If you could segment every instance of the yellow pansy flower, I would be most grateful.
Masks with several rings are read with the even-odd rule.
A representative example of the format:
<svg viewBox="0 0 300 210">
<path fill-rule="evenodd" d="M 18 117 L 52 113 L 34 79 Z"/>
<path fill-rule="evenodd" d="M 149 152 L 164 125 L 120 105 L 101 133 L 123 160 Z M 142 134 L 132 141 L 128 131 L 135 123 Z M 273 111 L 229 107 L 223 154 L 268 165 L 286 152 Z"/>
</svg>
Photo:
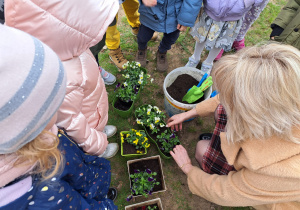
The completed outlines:
<svg viewBox="0 0 300 210">
<path fill-rule="evenodd" d="M 138 142 L 138 139 L 137 139 L 134 141 L 133 142 L 136 146 Z"/>
</svg>

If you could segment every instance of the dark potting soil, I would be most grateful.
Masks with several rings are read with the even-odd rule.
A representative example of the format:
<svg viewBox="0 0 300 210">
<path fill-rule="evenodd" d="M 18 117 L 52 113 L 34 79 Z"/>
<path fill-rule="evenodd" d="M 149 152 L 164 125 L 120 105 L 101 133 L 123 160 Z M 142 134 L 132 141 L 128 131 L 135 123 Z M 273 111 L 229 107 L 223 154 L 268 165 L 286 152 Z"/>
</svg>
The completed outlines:
<svg viewBox="0 0 300 210">
<path fill-rule="evenodd" d="M 144 170 L 149 169 L 153 172 L 155 172 L 158 174 L 152 178 L 155 178 L 156 180 L 156 181 L 160 183 L 159 185 L 155 185 L 153 189 L 153 192 L 163 190 L 163 185 L 162 180 L 163 182 L 162 172 L 160 166 L 159 159 L 157 158 L 153 159 L 142 160 L 132 163 L 129 164 L 129 168 L 130 174 L 134 174 L 134 170 L 137 169 L 135 170 L 146 171 Z M 132 187 L 132 183 L 131 181 L 131 185 Z"/>
<path fill-rule="evenodd" d="M 138 154 L 137 151 L 134 146 L 125 141 L 124 140 L 123 147 L 123 154 Z M 144 154 L 145 150 L 144 148 L 139 150 L 142 151 Z"/>
<path fill-rule="evenodd" d="M 148 206 L 152 208 L 154 208 L 156 205 L 157 208 L 155 209 L 159 210 L 160 209 L 158 205 L 157 204 L 153 204 L 151 205 L 146 205 L 141 207 L 133 208 L 133 210 L 147 210 L 147 208 Z"/>
<path fill-rule="evenodd" d="M 179 75 L 173 83 L 167 89 L 168 94 L 174 99 L 181 103 L 188 104 L 190 103 L 184 102 L 182 100 L 184 96 L 188 91 L 191 88 L 195 85 L 196 86 L 198 85 L 199 81 L 198 81 L 193 77 L 187 74 L 181 74 L 183 75 Z M 204 96 L 192 103 L 190 104 L 196 104 L 204 100 Z"/>
<path fill-rule="evenodd" d="M 131 106 L 133 102 L 132 101 L 128 102 L 125 102 L 121 100 L 118 98 L 115 103 L 114 106 L 116 108 L 123 111 L 128 111 L 126 110 L 130 109 Z"/>
</svg>

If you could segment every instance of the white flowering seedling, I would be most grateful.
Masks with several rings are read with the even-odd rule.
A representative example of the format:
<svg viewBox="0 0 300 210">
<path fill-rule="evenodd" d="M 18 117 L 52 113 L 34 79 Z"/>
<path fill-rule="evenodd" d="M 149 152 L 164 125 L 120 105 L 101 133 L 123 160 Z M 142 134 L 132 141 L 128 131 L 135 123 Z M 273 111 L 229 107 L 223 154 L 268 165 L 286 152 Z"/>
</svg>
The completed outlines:
<svg viewBox="0 0 300 210">
<path fill-rule="evenodd" d="M 129 61 L 123 65 L 124 70 L 122 75 L 125 79 L 125 82 L 116 84 L 115 92 L 117 89 L 116 97 L 125 102 L 128 102 L 133 101 L 136 99 L 137 95 L 142 88 L 147 84 L 147 79 L 151 76 L 146 74 L 146 70 L 144 68 L 143 69 L 139 63 L 134 61 L 130 62 Z"/>
<path fill-rule="evenodd" d="M 159 133 L 157 132 L 161 129 L 159 128 L 165 127 L 164 119 L 166 118 L 165 114 L 159 110 L 160 109 L 156 106 L 146 105 L 148 106 L 144 106 L 136 110 L 137 120 L 136 118 L 137 123 L 145 126 L 149 128 L 150 128 L 152 134 L 155 133 Z"/>
</svg>

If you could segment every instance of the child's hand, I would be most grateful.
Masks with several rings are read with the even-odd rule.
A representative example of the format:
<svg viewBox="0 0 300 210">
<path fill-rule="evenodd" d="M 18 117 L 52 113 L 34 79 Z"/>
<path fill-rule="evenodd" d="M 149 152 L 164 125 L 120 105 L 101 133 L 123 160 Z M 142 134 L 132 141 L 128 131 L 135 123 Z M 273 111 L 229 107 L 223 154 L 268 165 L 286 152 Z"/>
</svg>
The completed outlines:
<svg viewBox="0 0 300 210">
<path fill-rule="evenodd" d="M 177 28 L 179 31 L 186 31 L 187 27 L 188 26 L 184 26 L 179 24 L 178 23 Z"/>
<path fill-rule="evenodd" d="M 153 7 L 157 5 L 157 0 L 142 0 L 143 4 L 148 7 Z"/>
</svg>

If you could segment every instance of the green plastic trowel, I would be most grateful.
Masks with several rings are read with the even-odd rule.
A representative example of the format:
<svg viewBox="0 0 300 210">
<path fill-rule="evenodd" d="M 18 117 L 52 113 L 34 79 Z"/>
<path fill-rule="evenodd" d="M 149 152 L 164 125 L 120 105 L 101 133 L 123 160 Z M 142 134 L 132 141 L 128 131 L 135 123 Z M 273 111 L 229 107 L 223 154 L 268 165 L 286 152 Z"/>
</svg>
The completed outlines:
<svg viewBox="0 0 300 210">
<path fill-rule="evenodd" d="M 204 91 L 208 88 L 213 84 L 212 78 L 210 75 L 202 84 L 200 87 L 198 87 L 194 85 L 185 95 L 182 100 L 183 101 L 185 101 L 189 103 L 192 103 L 196 101 L 204 95 Z"/>
</svg>

